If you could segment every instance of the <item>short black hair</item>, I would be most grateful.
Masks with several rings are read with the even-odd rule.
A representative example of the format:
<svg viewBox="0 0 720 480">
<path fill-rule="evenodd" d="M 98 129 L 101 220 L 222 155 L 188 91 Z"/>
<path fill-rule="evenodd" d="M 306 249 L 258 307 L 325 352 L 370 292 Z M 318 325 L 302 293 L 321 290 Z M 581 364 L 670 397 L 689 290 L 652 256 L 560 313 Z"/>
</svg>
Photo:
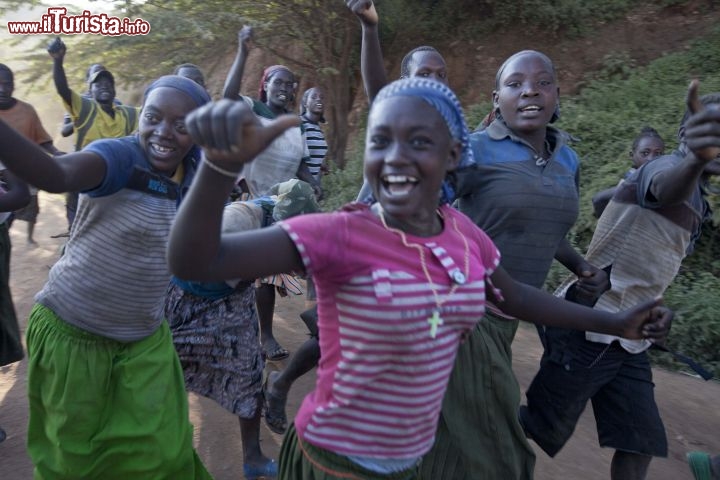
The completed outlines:
<svg viewBox="0 0 720 480">
<path fill-rule="evenodd" d="M 632 144 L 632 151 L 635 151 L 638 145 L 643 138 L 656 138 L 660 140 L 664 145 L 664 141 L 660 134 L 652 127 L 648 126 L 644 126 L 634 140 Z"/>
<path fill-rule="evenodd" d="M 175 67 L 173 74 L 177 75 L 179 71 L 183 68 L 190 68 L 195 69 L 202 73 L 202 70 L 197 65 L 190 63 L 184 63 Z"/>
<path fill-rule="evenodd" d="M 0 71 L 5 72 L 10 76 L 10 80 L 14 83 L 14 76 L 13 72 L 7 65 L 0 63 Z"/>
<path fill-rule="evenodd" d="M 534 50 L 522 50 L 512 55 L 505 60 L 497 71 L 495 79 L 495 91 L 500 90 L 500 80 L 508 64 L 520 57 L 526 55 L 535 55 L 540 57 L 550 68 L 556 83 L 557 81 L 557 71 L 554 62 L 544 53 Z M 553 123 L 559 119 L 560 115 L 560 108 L 559 103 L 555 106 L 555 109 L 549 123 Z M 495 118 L 502 118 L 499 109 L 495 109 Z"/>
<path fill-rule="evenodd" d="M 400 78 L 406 78 L 410 77 L 410 64 L 412 60 L 414 54 L 418 52 L 433 52 L 437 54 L 442 57 L 442 55 L 434 47 L 428 46 L 419 46 L 407 53 L 402 60 L 401 65 Z"/>
<path fill-rule="evenodd" d="M 557 71 L 555 67 L 554 63 L 548 56 L 541 52 L 534 50 L 524 50 L 516 53 L 507 58 L 503 63 L 498 70 L 496 74 L 495 83 L 495 90 L 499 89 L 500 85 L 500 80 L 504 71 L 508 64 L 515 60 L 515 59 L 524 55 L 532 54 L 541 57 L 550 67 L 554 77 L 557 81 Z"/>
</svg>

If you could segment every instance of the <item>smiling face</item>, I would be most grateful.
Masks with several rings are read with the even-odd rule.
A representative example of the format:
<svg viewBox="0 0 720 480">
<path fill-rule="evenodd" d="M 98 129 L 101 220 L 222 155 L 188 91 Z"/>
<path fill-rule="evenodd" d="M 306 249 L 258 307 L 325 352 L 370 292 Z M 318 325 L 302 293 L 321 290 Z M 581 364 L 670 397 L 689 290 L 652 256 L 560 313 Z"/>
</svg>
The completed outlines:
<svg viewBox="0 0 720 480">
<path fill-rule="evenodd" d="M 283 69 L 279 69 L 268 78 L 264 85 L 264 88 L 267 94 L 267 99 L 266 103 L 274 112 L 284 112 L 294 93 L 295 89 L 295 80 L 292 73 Z"/>
<path fill-rule="evenodd" d="M 324 111 L 324 92 L 319 88 L 315 87 L 310 89 L 305 102 L 304 106 L 307 112 L 319 117 L 323 115 Z"/>
<path fill-rule="evenodd" d="M 634 168 L 638 168 L 644 164 L 664 154 L 664 143 L 660 138 L 649 136 L 639 138 L 637 145 L 630 154 L 632 162 Z"/>
<path fill-rule="evenodd" d="M 430 78 L 446 85 L 448 84 L 447 73 L 447 66 L 443 57 L 437 51 L 418 51 L 413 54 L 410 64 L 409 73 L 411 77 L 415 77 Z"/>
<path fill-rule="evenodd" d="M 499 110 L 508 127 L 521 137 L 540 132 L 544 138 L 546 128 L 549 123 L 558 104 L 559 92 L 555 73 L 552 66 L 543 56 L 536 52 L 529 52 L 518 56 L 506 65 L 498 82 L 497 89 L 493 94 L 494 107 Z"/>
<path fill-rule="evenodd" d="M 90 86 L 90 95 L 99 103 L 107 105 L 111 105 L 113 103 L 115 96 L 115 90 L 114 83 L 110 77 L 105 75 L 100 75 Z"/>
<path fill-rule="evenodd" d="M 159 87 L 148 94 L 141 112 L 139 123 L 139 133 L 141 145 L 154 169 L 165 174 L 172 175 L 194 144 L 185 126 L 185 116 L 196 107 L 190 97 L 173 88 L 165 87 Z"/>
<path fill-rule="evenodd" d="M 428 235 L 436 225 L 436 211 L 438 207 L 440 188 L 447 172 L 455 168 L 460 158 L 460 144 L 451 138 L 448 128 L 440 114 L 429 104 L 417 97 L 395 96 L 381 101 L 373 105 L 368 121 L 364 166 L 364 175 L 371 187 L 375 198 L 382 206 L 389 225 L 417 235 Z"/>
</svg>

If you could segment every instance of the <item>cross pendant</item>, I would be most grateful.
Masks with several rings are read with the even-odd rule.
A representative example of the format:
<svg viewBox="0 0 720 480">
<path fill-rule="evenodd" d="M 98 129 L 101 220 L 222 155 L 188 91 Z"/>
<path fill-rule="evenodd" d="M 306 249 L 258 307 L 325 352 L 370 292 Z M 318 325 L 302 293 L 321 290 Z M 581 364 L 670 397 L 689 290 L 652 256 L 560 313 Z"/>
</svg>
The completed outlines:
<svg viewBox="0 0 720 480">
<path fill-rule="evenodd" d="M 434 339 L 437 335 L 438 326 L 444 324 L 443 320 L 440 316 L 438 310 L 434 310 L 432 316 L 428 318 L 427 322 L 431 325 L 430 332 L 430 337 Z"/>
</svg>

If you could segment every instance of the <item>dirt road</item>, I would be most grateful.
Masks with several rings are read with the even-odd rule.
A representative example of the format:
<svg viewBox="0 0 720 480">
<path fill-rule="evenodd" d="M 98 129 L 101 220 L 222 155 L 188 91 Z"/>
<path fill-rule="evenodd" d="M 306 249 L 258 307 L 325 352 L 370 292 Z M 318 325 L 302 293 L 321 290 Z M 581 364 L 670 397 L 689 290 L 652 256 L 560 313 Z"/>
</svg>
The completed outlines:
<svg viewBox="0 0 720 480">
<path fill-rule="evenodd" d="M 667 459 L 656 459 L 652 462 L 648 478 L 654 480 L 679 480 L 692 478 L 685 462 L 685 451 L 696 449 L 720 452 L 720 384 L 704 382 L 696 378 L 655 369 L 656 394 L 668 434 L 670 453 Z M 30 248 L 25 242 L 25 223 L 17 222 L 13 227 L 12 285 L 16 308 L 23 328 L 35 294 L 45 281 L 48 270 L 57 257 L 63 239 L 51 239 L 50 235 L 61 232 L 65 228 L 63 197 L 41 193 L 41 211 L 35 234 L 39 246 Z M 234 480 L 242 477 L 239 427 L 236 419 L 211 401 L 190 395 L 191 419 L 195 427 L 195 445 L 208 468 L 217 480 Z M 8 439 L 0 445 L 0 480 L 27 480 L 32 478 L 32 467 L 25 450 L 27 414 L 26 385 L 26 361 L 0 369 L 0 424 L 8 433 Z M 587 409 L 573 438 L 555 459 L 550 459 L 538 450 L 537 480 L 563 479 L 598 480 L 609 478 L 609 465 L 612 452 L 598 447 L 591 409 Z M 276 335 L 284 346 L 294 351 L 305 338 L 304 328 L 297 315 L 303 308 L 303 297 L 278 299 L 276 314 Z M 523 389 L 536 371 L 541 350 L 533 328 L 521 328 L 513 347 L 516 373 Z M 303 396 L 310 390 L 315 377 L 311 374 L 297 383 L 292 390 L 289 402 L 289 414 L 293 416 Z M 276 456 L 282 439 L 263 427 L 262 435 L 263 447 L 269 455 Z M 281 368 L 283 365 L 269 364 L 267 368 Z"/>
</svg>

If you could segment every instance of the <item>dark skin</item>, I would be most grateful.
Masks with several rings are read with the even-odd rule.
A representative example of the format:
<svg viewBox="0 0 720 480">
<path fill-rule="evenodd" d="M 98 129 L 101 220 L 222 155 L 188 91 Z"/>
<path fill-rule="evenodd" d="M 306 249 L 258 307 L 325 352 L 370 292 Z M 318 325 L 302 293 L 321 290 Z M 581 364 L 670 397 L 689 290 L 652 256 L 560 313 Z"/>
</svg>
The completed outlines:
<svg viewBox="0 0 720 480">
<path fill-rule="evenodd" d="M 31 198 L 29 189 L 26 183 L 22 181 L 8 170 L 4 170 L 0 172 L 0 177 L 5 184 L 3 188 L 6 192 L 0 195 L 0 212 L 10 212 L 21 209 L 29 203 Z"/>
<path fill-rule="evenodd" d="M 19 177 L 43 190 L 53 193 L 90 190 L 100 185 L 106 174 L 106 162 L 96 153 L 79 151 L 51 158 L 40 148 L 17 133 L 5 123 L 0 120 L 0 160 Z M 159 172 L 172 175 L 193 144 L 188 134 L 184 132 L 184 116 L 195 106 L 189 98 L 169 88 L 158 88 L 149 94 L 141 112 L 139 126 L 141 145 L 154 169 Z M 159 146 L 162 152 L 157 152 Z"/>
<path fill-rule="evenodd" d="M 236 100 L 239 93 L 246 61 L 252 47 L 253 33 L 253 27 L 246 25 L 238 32 L 238 51 L 225 83 L 222 96 L 227 99 Z M 295 92 L 295 83 L 294 76 L 289 72 L 281 70 L 267 78 L 264 87 L 267 94 L 265 103 L 271 111 L 277 115 L 287 114 L 286 107 L 291 97 Z M 296 173 L 296 177 L 312 186 L 318 200 L 322 200 L 323 192 L 320 185 L 310 172 L 305 162 L 300 162 Z M 281 99 L 281 95 L 285 95 L 285 100 Z"/>
<path fill-rule="evenodd" d="M 13 96 L 14 90 L 14 78 L 8 71 L 0 71 L 0 110 L 3 110 L 11 108 L 18 102 Z M 62 153 L 54 145 L 52 141 L 41 143 L 39 146 L 51 155 L 57 155 Z"/>
<path fill-rule="evenodd" d="M 545 141 L 547 137 L 547 129 L 559 99 L 559 88 L 553 69 L 539 53 L 530 51 L 518 56 L 506 65 L 493 94 L 493 102 L 495 109 L 499 109 L 504 121 L 513 132 L 532 147 L 536 153 L 546 158 L 546 150 Z"/>
<path fill-rule="evenodd" d="M 643 137 L 638 140 L 637 147 L 630 151 L 629 155 L 631 159 L 634 168 L 638 168 L 644 164 L 660 156 L 664 153 L 664 144 L 661 139 L 654 137 Z M 599 218 L 614 194 L 616 187 L 612 187 L 601 191 L 595 194 L 592 199 L 594 217 Z"/>
<path fill-rule="evenodd" d="M 202 72 L 196 68 L 192 67 L 182 67 L 177 71 L 177 75 L 185 77 L 191 79 L 199 85 L 205 88 L 204 76 Z"/>
<path fill-rule="evenodd" d="M 74 125 L 71 117 L 67 113 L 64 118 L 64 122 L 61 129 L 61 134 L 63 137 L 67 137 L 71 136 L 74 132 Z M 100 64 L 93 64 L 90 68 L 86 78 L 86 82 L 97 70 L 105 70 L 104 66 Z M 90 85 L 88 85 L 88 95 L 90 92 Z"/>
<path fill-rule="evenodd" d="M 306 103 L 304 106 L 306 111 L 303 116 L 312 123 L 318 124 L 323 117 L 324 111 L 324 105 L 325 95 L 322 89 L 314 87 L 310 89 Z M 324 174 L 329 174 L 330 170 L 326 158 L 321 166 L 321 172 Z"/>
<path fill-rule="evenodd" d="M 257 278 L 284 271 L 304 271 L 304 266 L 295 245 L 285 231 L 276 226 L 230 235 L 221 235 L 222 212 L 225 201 L 233 186 L 234 179 L 221 175 L 202 164 L 188 195 L 181 206 L 170 236 L 168 255 L 169 266 L 176 276 L 202 281 L 215 281 L 230 278 Z M 609 313 L 566 302 L 538 289 L 514 281 L 500 266 L 491 277 L 493 284 L 503 291 L 504 301 L 494 297 L 491 288 L 487 289 L 489 299 L 494 302 L 507 314 L 545 325 L 605 332 L 629 338 L 660 338 L 665 335 L 673 314 L 656 299 L 624 312 Z M 280 117 L 267 126 L 262 126 L 247 105 L 235 102 L 229 105 L 222 101 L 196 110 L 188 118 L 188 128 L 196 143 L 203 146 L 207 159 L 227 170 L 238 171 L 287 128 L 297 125 L 297 117 Z M 415 223 L 407 215 L 417 216 L 398 205 L 393 208 L 394 224 L 400 228 Z M 451 151 L 457 146 L 448 141 L 448 151 L 438 161 L 447 163 L 448 168 L 454 168 Z M 446 172 L 430 170 L 434 174 L 426 180 L 439 188 Z M 425 229 L 434 230 L 434 218 L 423 214 L 430 222 Z M 423 120 L 408 106 L 406 115 Z M 375 176 L 369 180 L 374 190 L 378 189 Z M 382 121 L 385 116 L 378 114 L 377 121 Z"/>
<path fill-rule="evenodd" d="M 346 6 L 359 18 L 362 28 L 361 61 L 361 71 L 366 93 L 371 104 L 377 94 L 389 81 L 385 70 L 378 28 L 379 18 L 373 2 L 369 0 L 346 0 Z M 420 51 L 414 53 L 409 66 L 411 77 L 421 76 L 434 79 L 448 85 L 447 71 L 444 59 L 435 52 Z"/>
<path fill-rule="evenodd" d="M 548 155 L 545 151 L 545 140 L 547 136 L 547 129 L 559 97 L 559 89 L 552 66 L 547 64 L 546 60 L 536 52 L 528 51 L 506 65 L 493 94 L 494 107 L 499 110 L 506 124 L 516 135 L 527 143 L 539 154 Z M 556 250 L 555 258 L 569 270 L 578 276 L 577 289 L 578 299 L 589 303 L 600 296 L 609 286 L 607 273 L 588 263 L 574 248 L 567 239 L 563 239 Z"/>
<path fill-rule="evenodd" d="M 695 80 L 689 86 L 686 101 L 688 109 L 692 114 L 681 130 L 681 142 L 685 144 L 689 151 L 683 162 L 658 174 L 653 178 L 650 189 L 650 195 L 661 205 L 675 205 L 681 203 L 691 195 L 701 177 L 706 171 L 711 172 L 715 169 L 720 158 L 720 106 L 716 105 L 704 106 L 699 100 L 698 94 L 699 82 Z"/>
<path fill-rule="evenodd" d="M 66 47 L 63 43 L 57 50 L 48 53 L 53 59 L 53 78 L 57 92 L 66 104 L 71 104 L 72 97 L 70 88 L 68 84 L 63 64 L 66 51 Z M 112 89 L 111 94 L 106 83 L 102 88 L 102 94 L 95 95 L 93 92 L 93 86 L 90 87 L 90 92 L 101 107 L 107 114 L 114 118 L 115 113 L 113 106 L 113 101 L 115 97 L 114 85 L 111 84 Z M 99 91 L 101 90 L 100 86 L 95 88 Z"/>
</svg>

